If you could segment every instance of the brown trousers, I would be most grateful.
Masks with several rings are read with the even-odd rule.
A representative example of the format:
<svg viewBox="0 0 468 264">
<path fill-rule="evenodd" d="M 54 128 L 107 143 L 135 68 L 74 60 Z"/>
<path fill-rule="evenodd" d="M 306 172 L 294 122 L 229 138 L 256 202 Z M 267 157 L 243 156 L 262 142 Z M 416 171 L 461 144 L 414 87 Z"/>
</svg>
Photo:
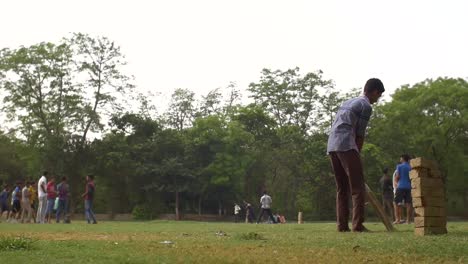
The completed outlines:
<svg viewBox="0 0 468 264">
<path fill-rule="evenodd" d="M 364 180 L 363 169 L 360 154 L 354 150 L 342 152 L 334 152 L 330 153 L 331 162 L 335 176 L 337 192 L 336 202 L 337 222 L 338 231 L 345 231 L 349 230 L 348 224 L 349 212 L 349 198 L 351 193 L 353 206 L 352 227 L 352 231 L 362 231 L 364 219 L 366 192 Z"/>
</svg>

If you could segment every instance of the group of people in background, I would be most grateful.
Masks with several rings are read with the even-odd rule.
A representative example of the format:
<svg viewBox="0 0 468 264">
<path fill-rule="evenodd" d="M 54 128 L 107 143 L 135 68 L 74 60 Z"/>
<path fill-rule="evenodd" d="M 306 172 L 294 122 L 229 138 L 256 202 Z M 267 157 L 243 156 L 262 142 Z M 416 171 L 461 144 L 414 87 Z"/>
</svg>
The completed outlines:
<svg viewBox="0 0 468 264">
<path fill-rule="evenodd" d="M 385 211 L 394 220 L 394 224 L 410 223 L 413 215 L 411 189 L 412 188 L 409 174 L 411 167 L 409 163 L 410 159 L 410 155 L 404 154 L 400 156 L 400 161 L 395 170 L 392 177 L 389 176 L 387 167 L 383 172 L 384 174 L 380 181 L 382 192 L 382 200 Z M 406 206 L 406 220 L 403 219 L 403 210 Z"/>
<path fill-rule="evenodd" d="M 264 191 L 263 195 L 260 199 L 260 211 L 259 216 L 256 222 L 257 224 L 261 222 L 265 213 L 268 217 L 268 223 L 274 223 L 272 224 L 280 223 L 284 224 L 286 221 L 285 216 L 278 213 L 273 214 L 271 208 L 272 202 L 272 198 L 268 195 L 266 191 Z M 255 217 L 253 206 L 251 204 L 244 201 L 245 217 L 245 223 L 254 223 Z M 234 214 L 236 224 L 241 218 L 241 212 L 242 208 L 236 203 L 234 206 Z"/>
<path fill-rule="evenodd" d="M 55 177 L 48 178 L 48 173 L 46 170 L 37 182 L 33 181 L 17 181 L 12 188 L 7 183 L 0 194 L 0 218 L 6 213 L 7 222 L 14 223 L 29 223 L 31 222 L 43 224 L 52 222 L 54 218 L 56 223 L 64 222 L 65 223 L 70 223 L 70 216 L 69 212 L 70 202 L 70 188 L 66 177 L 61 177 L 60 181 L 57 185 Z M 85 213 L 87 222 L 93 224 L 97 223 L 93 209 L 93 202 L 95 194 L 94 176 L 89 174 L 86 178 L 86 182 L 85 192 L 82 196 L 85 201 Z"/>
</svg>

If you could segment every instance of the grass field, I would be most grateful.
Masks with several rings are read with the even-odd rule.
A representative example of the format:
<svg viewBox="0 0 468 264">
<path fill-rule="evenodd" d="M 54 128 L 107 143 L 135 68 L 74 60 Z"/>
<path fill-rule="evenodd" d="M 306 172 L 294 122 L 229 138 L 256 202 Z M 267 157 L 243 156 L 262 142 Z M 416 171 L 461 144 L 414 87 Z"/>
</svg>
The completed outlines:
<svg viewBox="0 0 468 264">
<path fill-rule="evenodd" d="M 274 225 L 263 224 L 259 225 L 223 223 L 179 222 L 155 221 L 153 222 L 101 222 L 97 225 L 88 225 L 83 222 L 75 222 L 69 225 L 59 224 L 40 225 L 0 223 L 0 263 L 224 263 L 468 263 L 468 223 L 449 223 L 449 234 L 441 236 L 415 237 L 411 225 L 398 226 L 399 232 L 386 233 L 382 224 L 368 222 L 367 227 L 375 232 L 358 234 L 335 232 L 335 223 L 322 223 Z M 1 240 L 11 236 L 16 237 L 21 236 L 35 240 L 31 248 L 19 250 L 1 249 Z M 173 244 L 164 244 L 163 241 L 171 241 Z"/>
</svg>

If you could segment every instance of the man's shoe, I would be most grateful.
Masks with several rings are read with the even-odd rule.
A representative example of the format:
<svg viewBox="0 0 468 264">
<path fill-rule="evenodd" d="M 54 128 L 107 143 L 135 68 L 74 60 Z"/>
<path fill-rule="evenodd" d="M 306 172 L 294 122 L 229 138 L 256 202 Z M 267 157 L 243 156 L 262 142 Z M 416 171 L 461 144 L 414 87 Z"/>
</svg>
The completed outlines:
<svg viewBox="0 0 468 264">
<path fill-rule="evenodd" d="M 366 233 L 368 233 L 373 232 L 371 231 L 365 227 L 363 225 L 362 228 L 353 230 L 353 232 Z"/>
</svg>

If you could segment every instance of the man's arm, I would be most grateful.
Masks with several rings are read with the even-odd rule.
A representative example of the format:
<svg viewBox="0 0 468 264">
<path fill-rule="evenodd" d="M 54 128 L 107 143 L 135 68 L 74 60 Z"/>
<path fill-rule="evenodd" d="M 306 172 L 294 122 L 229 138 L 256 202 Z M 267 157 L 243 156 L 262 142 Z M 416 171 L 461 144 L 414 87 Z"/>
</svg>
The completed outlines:
<svg viewBox="0 0 468 264">
<path fill-rule="evenodd" d="M 356 144 L 358 148 L 359 152 L 361 152 L 364 142 L 364 137 L 358 136 L 356 136 Z"/>
<path fill-rule="evenodd" d="M 44 193 L 47 193 L 45 186 L 45 184 L 43 181 L 40 186 L 40 187 Z"/>
<path fill-rule="evenodd" d="M 372 113 L 372 107 L 368 105 L 363 105 L 362 111 L 357 115 L 358 118 L 356 130 L 356 139 L 355 139 L 359 152 L 361 152 L 364 142 L 365 134 L 368 123 L 369 120 Z"/>
<path fill-rule="evenodd" d="M 89 189 L 87 185 L 86 190 L 84 194 L 82 194 L 82 197 L 85 197 L 88 193 L 88 189 Z"/>
</svg>

